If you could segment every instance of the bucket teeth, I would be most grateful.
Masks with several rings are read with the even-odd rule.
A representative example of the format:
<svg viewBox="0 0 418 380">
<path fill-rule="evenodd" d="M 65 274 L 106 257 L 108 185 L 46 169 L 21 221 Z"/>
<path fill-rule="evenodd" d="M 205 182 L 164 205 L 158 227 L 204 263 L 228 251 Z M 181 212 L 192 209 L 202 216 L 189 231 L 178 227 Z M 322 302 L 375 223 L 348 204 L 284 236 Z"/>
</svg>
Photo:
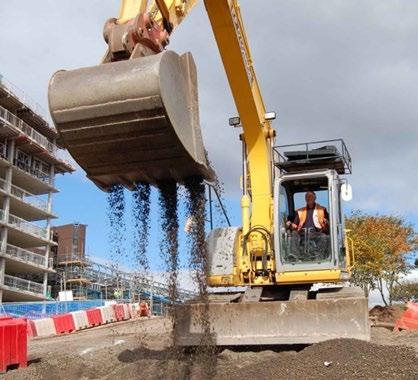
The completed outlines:
<svg viewBox="0 0 418 380">
<path fill-rule="evenodd" d="M 130 187 L 136 182 L 156 184 L 158 181 L 171 178 L 181 182 L 186 177 L 199 176 L 209 180 L 214 176 L 206 160 L 199 122 L 196 68 L 190 52 L 180 56 L 171 51 L 166 51 L 160 54 L 69 71 L 59 71 L 51 78 L 49 86 L 49 106 L 53 120 L 64 144 L 78 164 L 86 171 L 88 177 L 101 189 L 106 190 L 113 185 L 120 184 Z"/>
</svg>

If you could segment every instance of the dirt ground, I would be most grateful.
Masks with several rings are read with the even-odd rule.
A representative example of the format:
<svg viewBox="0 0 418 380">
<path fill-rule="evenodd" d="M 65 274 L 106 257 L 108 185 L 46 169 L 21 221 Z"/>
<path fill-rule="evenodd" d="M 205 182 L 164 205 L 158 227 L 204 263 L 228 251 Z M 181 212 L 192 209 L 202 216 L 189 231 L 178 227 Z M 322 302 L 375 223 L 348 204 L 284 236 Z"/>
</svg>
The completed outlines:
<svg viewBox="0 0 418 380">
<path fill-rule="evenodd" d="M 372 339 L 370 343 L 348 339 L 333 340 L 309 346 L 287 346 L 253 349 L 246 348 L 220 350 L 212 355 L 201 355 L 191 352 L 175 351 L 169 348 L 170 338 L 170 323 L 161 317 L 149 320 L 128 321 L 63 336 L 31 340 L 29 344 L 29 366 L 25 369 L 13 369 L 0 378 L 21 380 L 54 379 L 193 379 L 213 378 L 238 379 L 246 378 L 261 379 L 316 379 L 320 378 L 335 379 L 418 379 L 418 331 L 394 333 L 386 329 L 380 328 L 372 328 Z"/>
</svg>

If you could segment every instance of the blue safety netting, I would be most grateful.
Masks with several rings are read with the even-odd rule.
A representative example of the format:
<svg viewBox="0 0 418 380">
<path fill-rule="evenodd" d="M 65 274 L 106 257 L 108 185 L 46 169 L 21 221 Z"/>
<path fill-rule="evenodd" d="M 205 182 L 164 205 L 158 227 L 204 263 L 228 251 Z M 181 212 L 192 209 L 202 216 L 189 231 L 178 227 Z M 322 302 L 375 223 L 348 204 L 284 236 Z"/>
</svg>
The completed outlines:
<svg viewBox="0 0 418 380">
<path fill-rule="evenodd" d="M 6 314 L 15 317 L 23 317 L 33 319 L 45 318 L 53 315 L 71 312 L 75 311 L 84 310 L 95 307 L 104 306 L 105 302 L 104 300 L 88 300 L 84 301 L 62 301 L 31 302 L 13 303 L 2 303 L 0 309 L 0 313 Z"/>
</svg>

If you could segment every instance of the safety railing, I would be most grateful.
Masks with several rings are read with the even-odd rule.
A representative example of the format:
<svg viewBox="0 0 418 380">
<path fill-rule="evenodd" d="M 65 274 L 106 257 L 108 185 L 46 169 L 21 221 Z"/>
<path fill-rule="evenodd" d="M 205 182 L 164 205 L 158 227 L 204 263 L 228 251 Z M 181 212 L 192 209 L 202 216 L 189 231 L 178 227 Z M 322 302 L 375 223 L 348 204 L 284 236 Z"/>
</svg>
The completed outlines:
<svg viewBox="0 0 418 380">
<path fill-rule="evenodd" d="M 44 239 L 48 239 L 48 233 L 47 229 L 38 226 L 25 220 L 14 215 L 10 214 L 7 222 L 5 218 L 4 210 L 0 210 L 0 219 L 4 222 L 13 227 L 24 232 Z"/>
<path fill-rule="evenodd" d="M 31 264 L 43 267 L 45 267 L 46 261 L 46 257 L 42 255 L 20 248 L 10 244 L 8 244 L 6 248 L 6 252 L 2 253 L 6 256 Z"/>
<path fill-rule="evenodd" d="M 50 129 L 55 130 L 55 129 L 50 122 L 50 119 L 48 114 L 44 108 L 31 98 L 22 90 L 12 83 L 0 75 L 0 85 L 9 92 L 9 94 L 13 96 L 18 99 L 21 103 L 25 105 L 35 113 L 43 118 Z"/>
<path fill-rule="evenodd" d="M 11 113 L 11 112 L 0 106 L 0 120 L 20 130 L 31 139 L 39 145 L 47 150 L 52 156 L 58 160 L 67 164 L 68 165 L 73 166 L 71 160 L 67 157 L 65 152 L 63 149 L 59 149 L 55 144 L 50 141 L 44 136 L 15 115 Z M 4 158 L 6 158 L 6 154 L 4 154 Z"/>
<path fill-rule="evenodd" d="M 42 210 L 47 211 L 48 211 L 48 202 L 43 199 L 40 197 L 32 194 L 26 191 L 15 185 L 11 185 L 10 193 L 15 197 L 21 199 L 22 201 Z M 4 179 L 0 179 L 0 188 L 6 191 L 8 190 L 6 181 Z"/>
<path fill-rule="evenodd" d="M 32 176 L 48 184 L 52 184 L 52 175 L 51 177 L 49 173 L 47 173 L 42 170 L 37 168 L 37 169 L 32 168 L 32 166 L 16 159 L 15 159 L 13 163 L 20 169 L 26 172 Z"/>
<path fill-rule="evenodd" d="M 329 166 L 339 170 L 343 174 L 352 174 L 352 159 L 344 141 L 341 139 L 335 139 L 333 140 L 326 140 L 283 145 L 273 147 L 273 155 L 274 165 L 278 167 L 281 170 L 288 171 L 291 164 L 293 165 L 310 164 L 314 166 L 326 162 Z"/>
<path fill-rule="evenodd" d="M 0 106 L 0 119 L 4 122 L 22 131 L 30 138 L 39 145 L 46 149 L 51 155 L 56 156 L 58 148 L 55 144 L 51 143 L 48 139 L 15 115 L 11 113 L 11 112 Z"/>
<path fill-rule="evenodd" d="M 11 288 L 18 289 L 18 290 L 33 293 L 39 295 L 43 295 L 44 293 L 44 288 L 43 284 L 38 283 L 17 277 L 12 276 L 8 275 L 4 275 L 4 285 L 5 285 Z"/>
</svg>

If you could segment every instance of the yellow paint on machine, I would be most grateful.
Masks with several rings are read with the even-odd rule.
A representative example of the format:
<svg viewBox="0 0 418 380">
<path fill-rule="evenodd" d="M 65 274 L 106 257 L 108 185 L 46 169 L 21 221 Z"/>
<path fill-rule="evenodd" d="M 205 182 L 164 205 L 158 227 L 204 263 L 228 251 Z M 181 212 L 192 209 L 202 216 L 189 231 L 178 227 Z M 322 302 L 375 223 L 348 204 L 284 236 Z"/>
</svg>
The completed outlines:
<svg viewBox="0 0 418 380">
<path fill-rule="evenodd" d="M 271 162 L 269 141 L 266 137 L 271 128 L 269 123 L 265 119 L 266 112 L 254 69 L 245 31 L 241 18 L 239 7 L 236 0 L 205 0 L 205 4 L 227 76 L 243 127 L 244 137 L 248 151 L 249 170 L 251 178 L 251 226 L 263 226 L 271 232 L 273 224 L 270 209 L 272 194 Z"/>
<path fill-rule="evenodd" d="M 258 281 L 250 284 L 242 282 L 239 275 L 236 274 L 208 276 L 208 285 L 212 287 L 238 286 L 259 285 L 271 285 L 278 284 L 283 285 L 319 283 L 317 282 L 332 283 L 342 281 L 344 276 L 344 272 L 340 270 L 317 270 L 315 271 L 303 271 L 279 273 L 275 273 L 275 282 L 271 282 L 268 278 L 264 279 L 258 278 Z"/>
<path fill-rule="evenodd" d="M 157 1 L 139 0 L 122 0 L 118 19 L 118 23 L 123 24 L 136 17 L 141 13 L 148 13 L 152 14 L 156 22 L 162 27 L 162 16 L 158 6 L 158 3 L 164 9 L 166 18 L 168 16 L 174 30 L 184 19 L 196 4 L 198 0 L 161 0 Z"/>
<path fill-rule="evenodd" d="M 334 270 L 326 270 L 304 271 L 287 272 L 281 273 L 276 273 L 276 283 L 281 284 L 296 284 L 324 282 L 337 282 L 342 280 L 342 271 L 338 269 Z"/>
</svg>

